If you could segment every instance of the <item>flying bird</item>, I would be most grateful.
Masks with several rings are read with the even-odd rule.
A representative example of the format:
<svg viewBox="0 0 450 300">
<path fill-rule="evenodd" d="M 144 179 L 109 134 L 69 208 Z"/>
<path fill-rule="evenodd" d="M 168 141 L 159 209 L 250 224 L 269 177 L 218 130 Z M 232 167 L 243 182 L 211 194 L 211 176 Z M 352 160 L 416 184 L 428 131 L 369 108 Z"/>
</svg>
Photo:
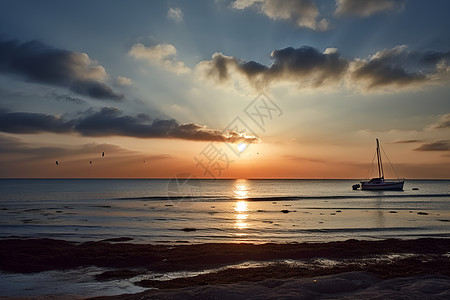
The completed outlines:
<svg viewBox="0 0 450 300">
<path fill-rule="evenodd" d="M 56 161 L 56 165 L 59 165 L 59 163 L 57 159 Z"/>
<path fill-rule="evenodd" d="M 89 161 L 90 164 L 92 164 L 92 161 Z"/>
<path fill-rule="evenodd" d="M 105 155 L 104 151 L 103 153 L 102 151 L 102 157 L 106 156 Z"/>
</svg>

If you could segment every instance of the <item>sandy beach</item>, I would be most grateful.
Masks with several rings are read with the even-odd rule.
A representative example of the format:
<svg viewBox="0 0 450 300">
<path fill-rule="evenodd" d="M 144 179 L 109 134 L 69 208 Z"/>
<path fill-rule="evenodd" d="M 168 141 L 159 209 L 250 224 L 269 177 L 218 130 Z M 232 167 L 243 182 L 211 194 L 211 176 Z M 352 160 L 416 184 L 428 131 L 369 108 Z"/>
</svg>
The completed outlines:
<svg viewBox="0 0 450 300">
<path fill-rule="evenodd" d="M 334 297 L 365 298 L 396 297 L 398 292 L 408 298 L 428 298 L 445 299 L 450 295 L 450 240 L 429 238 L 409 240 L 392 239 L 379 241 L 369 241 L 349 240 L 341 242 L 272 244 L 221 243 L 174 245 L 133 244 L 129 238 L 79 243 L 52 239 L 4 239 L 0 241 L 0 268 L 2 272 L 27 274 L 55 270 L 63 271 L 92 266 L 102 268 L 106 271 L 96 273 L 93 280 L 103 283 L 114 280 L 132 280 L 135 285 L 150 289 L 138 294 L 112 296 L 112 299 L 147 299 L 154 298 L 173 299 L 196 298 L 215 299 L 238 298 L 321 298 Z M 155 278 L 150 275 L 156 272 L 160 274 L 183 271 L 198 274 L 171 278 Z M 71 299 L 77 295 L 66 295 Z"/>
</svg>

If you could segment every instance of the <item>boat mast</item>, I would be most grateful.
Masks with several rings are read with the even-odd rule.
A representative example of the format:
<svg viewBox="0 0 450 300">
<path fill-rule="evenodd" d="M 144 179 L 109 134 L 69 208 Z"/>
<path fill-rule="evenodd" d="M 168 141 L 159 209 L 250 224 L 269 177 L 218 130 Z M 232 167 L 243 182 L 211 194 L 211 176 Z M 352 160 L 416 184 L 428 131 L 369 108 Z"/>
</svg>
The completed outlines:
<svg viewBox="0 0 450 300">
<path fill-rule="evenodd" d="M 385 179 L 384 178 L 384 173 L 382 165 L 381 153 L 380 151 L 379 142 L 378 138 L 376 138 L 377 146 L 377 156 L 378 168 L 379 178 Z"/>
</svg>

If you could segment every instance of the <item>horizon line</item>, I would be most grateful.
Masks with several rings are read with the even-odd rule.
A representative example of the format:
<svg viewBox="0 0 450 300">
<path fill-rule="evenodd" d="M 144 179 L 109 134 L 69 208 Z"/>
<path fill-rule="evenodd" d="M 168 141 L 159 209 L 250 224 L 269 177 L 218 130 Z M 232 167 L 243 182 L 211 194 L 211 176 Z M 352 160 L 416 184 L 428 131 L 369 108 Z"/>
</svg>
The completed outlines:
<svg viewBox="0 0 450 300">
<path fill-rule="evenodd" d="M 212 178 L 204 177 L 197 177 L 193 178 L 183 177 L 173 177 L 0 177 L 0 180 L 20 180 L 41 179 L 39 180 L 49 179 L 53 180 L 57 179 L 61 179 L 65 180 L 70 179 L 78 179 L 93 180 L 97 179 L 102 180 L 115 180 L 113 179 L 122 180 L 168 180 L 176 178 L 181 179 L 204 180 L 364 180 L 368 178 L 306 178 L 276 177 L 272 178 L 268 177 L 260 177 L 262 178 L 255 177 L 249 178 L 235 177 L 237 178 L 229 177 Z M 401 178 L 404 180 L 450 180 L 450 178 L 409 178 L 411 179 Z"/>
</svg>

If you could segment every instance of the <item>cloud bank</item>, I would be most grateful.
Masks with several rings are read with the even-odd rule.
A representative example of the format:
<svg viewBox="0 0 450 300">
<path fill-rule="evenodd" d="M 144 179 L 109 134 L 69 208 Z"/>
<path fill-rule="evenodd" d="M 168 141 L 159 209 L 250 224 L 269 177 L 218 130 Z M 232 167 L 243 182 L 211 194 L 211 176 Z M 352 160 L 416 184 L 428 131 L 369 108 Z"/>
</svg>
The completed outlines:
<svg viewBox="0 0 450 300">
<path fill-rule="evenodd" d="M 374 91 L 386 91 L 393 92 L 404 89 L 417 89 L 427 85 L 444 83 L 448 81 L 450 73 L 449 60 L 450 52 L 427 52 L 409 51 L 406 46 L 403 45 L 380 51 L 365 59 L 359 58 L 350 59 L 344 58 L 336 48 L 327 48 L 323 52 L 313 47 L 305 46 L 297 48 L 290 47 L 272 51 L 271 56 L 273 62 L 269 67 L 254 61 L 246 61 L 219 53 L 213 54 L 212 59 L 200 62 L 196 67 L 196 71 L 203 77 L 217 84 L 233 84 L 235 80 L 243 78 L 257 90 L 267 89 L 273 84 L 279 82 L 290 83 L 300 88 L 326 88 L 334 86 L 344 86 L 348 88 L 365 92 Z"/>
<path fill-rule="evenodd" d="M 116 93 L 106 82 L 108 76 L 104 68 L 96 62 L 91 60 L 87 54 L 60 49 L 56 49 L 37 41 L 33 41 L 22 43 L 16 40 L 9 40 L 7 41 L 0 41 L 0 73 L 18 76 L 30 81 L 45 84 L 67 88 L 73 92 L 96 99 L 117 100 L 123 100 L 123 95 Z"/>
<path fill-rule="evenodd" d="M 97 111 L 87 110 L 82 117 L 68 120 L 62 116 L 44 114 L 40 113 L 18 112 L 9 112 L 4 110 L 0 110 L 0 131 L 12 133 L 24 134 L 48 132 L 57 133 L 76 133 L 86 136 L 123 136 L 143 138 L 159 138 L 180 139 L 196 141 L 208 141 L 232 143 L 246 142 L 247 143 L 255 143 L 260 142 L 258 138 L 253 136 L 249 136 L 244 133 L 233 131 L 224 132 L 219 130 L 208 129 L 204 126 L 193 123 L 179 123 L 174 119 L 164 120 L 158 119 L 153 121 L 147 114 L 141 114 L 134 116 L 123 115 L 121 111 L 115 108 L 105 107 Z"/>
<path fill-rule="evenodd" d="M 353 15 L 361 17 L 367 17 L 377 13 L 395 11 L 403 10 L 406 1 L 404 0 L 346 0 L 337 0 L 336 3 L 337 7 L 335 13 L 336 16 L 342 16 Z"/>
<path fill-rule="evenodd" d="M 197 65 L 197 69 L 208 77 L 221 84 L 226 83 L 231 81 L 236 73 L 244 76 L 249 81 L 251 85 L 258 89 L 262 89 L 274 82 L 286 81 L 295 82 L 302 87 L 317 87 L 326 85 L 338 81 L 341 75 L 348 68 L 348 63 L 345 59 L 341 58 L 339 53 L 334 49 L 327 49 L 322 53 L 316 49 L 308 46 L 304 46 L 296 49 L 291 47 L 273 51 L 270 56 L 274 61 L 271 66 L 266 66 L 253 61 L 247 62 L 232 57 L 226 56 L 221 53 L 215 53 L 211 60 L 202 62 Z"/>
<path fill-rule="evenodd" d="M 233 9 L 242 10 L 249 8 L 258 11 L 273 20 L 284 20 L 293 22 L 296 26 L 309 28 L 318 31 L 323 31 L 327 30 L 329 25 L 327 20 L 324 18 L 320 19 L 320 14 L 318 9 L 314 2 L 310 0 L 237 0 L 232 3 Z"/>
</svg>

